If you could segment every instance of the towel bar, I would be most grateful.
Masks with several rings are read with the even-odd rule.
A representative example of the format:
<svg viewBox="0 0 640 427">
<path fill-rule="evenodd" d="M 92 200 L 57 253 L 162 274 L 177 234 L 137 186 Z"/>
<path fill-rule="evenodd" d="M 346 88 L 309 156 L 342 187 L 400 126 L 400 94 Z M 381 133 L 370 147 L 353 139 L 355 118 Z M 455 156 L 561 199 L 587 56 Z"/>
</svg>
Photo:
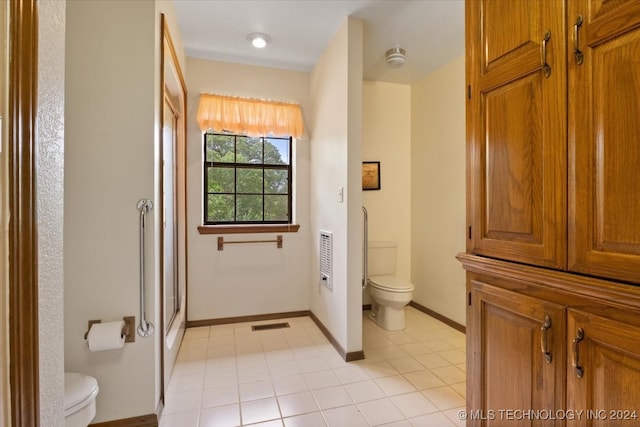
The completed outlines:
<svg viewBox="0 0 640 427">
<path fill-rule="evenodd" d="M 253 240 L 231 241 L 225 241 L 223 237 L 218 237 L 218 251 L 224 250 L 224 244 L 234 244 L 257 243 L 276 243 L 279 250 L 283 247 L 283 239 L 282 235 L 277 235 L 276 240 Z"/>
</svg>

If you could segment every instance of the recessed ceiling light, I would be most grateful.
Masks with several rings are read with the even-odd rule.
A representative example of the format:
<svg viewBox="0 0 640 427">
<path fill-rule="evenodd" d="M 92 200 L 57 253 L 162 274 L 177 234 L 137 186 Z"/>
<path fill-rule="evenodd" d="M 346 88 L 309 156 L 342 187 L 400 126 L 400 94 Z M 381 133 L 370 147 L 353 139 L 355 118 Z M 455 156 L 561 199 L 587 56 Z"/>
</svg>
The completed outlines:
<svg viewBox="0 0 640 427">
<path fill-rule="evenodd" d="M 265 34 L 261 33 L 251 33 L 253 34 L 249 34 L 247 38 L 255 48 L 264 48 L 271 40 L 269 36 Z"/>
</svg>

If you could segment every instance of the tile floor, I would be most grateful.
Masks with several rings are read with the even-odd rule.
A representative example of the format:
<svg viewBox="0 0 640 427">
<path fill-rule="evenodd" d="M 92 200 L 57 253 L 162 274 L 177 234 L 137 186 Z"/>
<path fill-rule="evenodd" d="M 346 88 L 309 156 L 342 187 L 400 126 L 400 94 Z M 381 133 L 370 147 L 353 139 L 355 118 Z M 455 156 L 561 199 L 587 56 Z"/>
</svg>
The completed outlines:
<svg viewBox="0 0 640 427">
<path fill-rule="evenodd" d="M 356 427 L 361 426 L 428 427 L 464 426 L 464 422 L 458 420 L 457 412 L 465 407 L 465 335 L 411 307 L 406 307 L 407 328 L 403 331 L 389 332 L 377 327 L 368 317 L 368 311 L 363 313 L 363 345 L 366 359 L 354 362 L 345 363 L 311 319 L 307 317 L 187 329 L 167 391 L 165 408 L 159 427 L 232 427 L 236 426 L 289 427 Z M 251 332 L 251 324 L 289 322 L 290 328 Z"/>
</svg>

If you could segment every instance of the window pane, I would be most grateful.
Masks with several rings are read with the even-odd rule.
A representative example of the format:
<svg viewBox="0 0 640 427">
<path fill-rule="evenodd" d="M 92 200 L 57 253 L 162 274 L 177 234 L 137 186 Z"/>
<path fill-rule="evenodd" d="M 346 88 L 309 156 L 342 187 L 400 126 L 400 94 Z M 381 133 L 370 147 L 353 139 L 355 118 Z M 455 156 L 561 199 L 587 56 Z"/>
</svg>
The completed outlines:
<svg viewBox="0 0 640 427">
<path fill-rule="evenodd" d="M 208 168 L 208 193 L 234 193 L 234 176 L 235 168 L 219 168 Z"/>
<path fill-rule="evenodd" d="M 287 214 L 288 210 L 288 196 L 276 195 L 265 195 L 265 220 L 272 221 L 288 221 L 288 216 Z"/>
<path fill-rule="evenodd" d="M 264 156 L 265 160 L 265 164 L 289 164 L 289 139 L 265 138 L 264 148 L 265 152 Z"/>
<path fill-rule="evenodd" d="M 262 169 L 243 169 L 237 168 L 237 193 L 263 193 L 263 182 Z"/>
<path fill-rule="evenodd" d="M 288 170 L 283 170 L 265 169 L 265 188 L 264 190 L 265 194 L 288 194 Z"/>
<path fill-rule="evenodd" d="M 237 221 L 246 221 L 259 222 L 263 220 L 262 210 L 263 196 L 259 195 L 237 195 Z"/>
<path fill-rule="evenodd" d="M 262 142 L 260 138 L 252 138 L 243 136 L 237 138 L 237 163 L 262 164 L 263 153 L 262 150 Z"/>
<path fill-rule="evenodd" d="M 206 161 L 225 162 L 235 162 L 234 147 L 234 135 L 220 135 L 206 134 Z"/>
<path fill-rule="evenodd" d="M 230 222 L 234 221 L 234 195 L 208 195 L 207 218 L 206 220 L 212 222 Z"/>
</svg>

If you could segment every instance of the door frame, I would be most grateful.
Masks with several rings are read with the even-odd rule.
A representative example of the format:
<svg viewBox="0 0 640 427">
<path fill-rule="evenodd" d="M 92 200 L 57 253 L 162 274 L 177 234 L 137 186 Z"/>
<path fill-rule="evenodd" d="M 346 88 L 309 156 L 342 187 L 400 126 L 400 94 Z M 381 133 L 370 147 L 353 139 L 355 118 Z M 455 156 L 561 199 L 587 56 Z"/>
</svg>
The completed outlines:
<svg viewBox="0 0 640 427">
<path fill-rule="evenodd" d="M 10 220 L 9 225 L 8 259 L 9 269 L 9 356 L 10 414 L 12 426 L 39 426 L 38 293 L 36 193 L 36 170 L 35 151 L 37 75 L 37 50 L 38 46 L 37 5 L 36 0 L 14 0 L 8 4 L 9 52 L 8 107 L 6 125 L 8 129 L 9 183 L 8 189 Z"/>
</svg>

